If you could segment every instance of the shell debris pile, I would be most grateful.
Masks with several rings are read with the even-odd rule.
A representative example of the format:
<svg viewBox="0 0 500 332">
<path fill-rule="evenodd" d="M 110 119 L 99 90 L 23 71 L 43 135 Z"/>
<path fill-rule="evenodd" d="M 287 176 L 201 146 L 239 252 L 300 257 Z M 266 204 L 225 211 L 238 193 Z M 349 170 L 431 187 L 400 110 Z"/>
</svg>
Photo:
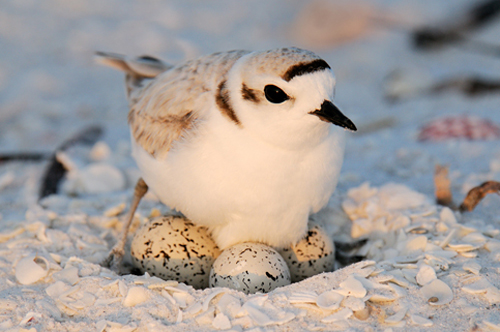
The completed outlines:
<svg viewBox="0 0 500 332">
<path fill-rule="evenodd" d="M 256 331 L 272 330 L 280 331 L 299 326 L 305 330 L 329 330 L 362 329 L 374 326 L 382 330 L 400 328 L 417 331 L 424 328 L 439 331 L 445 321 L 460 329 L 463 321 L 452 321 L 450 312 L 458 310 L 467 314 L 471 323 L 485 329 L 495 329 L 499 323 L 497 317 L 480 308 L 500 305 L 500 281 L 497 276 L 500 269 L 500 231 L 482 224 L 480 219 L 470 223 L 449 209 L 436 206 L 426 197 L 402 185 L 390 184 L 377 188 L 364 184 L 349 191 L 343 201 L 343 208 L 351 220 L 352 238 L 366 238 L 367 242 L 356 254 L 367 256 L 367 260 L 330 273 L 324 273 L 287 286 L 279 287 L 268 293 L 249 294 L 222 287 L 197 289 L 174 280 L 163 280 L 148 274 L 141 276 L 129 275 L 119 276 L 95 263 L 107 254 L 108 246 L 104 239 L 115 226 L 110 220 L 122 212 L 121 201 L 117 198 L 114 204 L 95 206 L 93 216 L 83 213 L 58 213 L 54 211 L 62 205 L 55 197 L 45 204 L 55 209 L 31 208 L 25 220 L 0 233 L 0 328 L 5 330 L 34 329 L 38 331 L 53 329 L 112 331 L 140 331 L 145 329 L 182 331 L 187 326 L 199 326 L 199 330 Z M 90 325 L 75 318 L 83 315 L 96 318 Z M 143 206 L 139 211 L 141 215 L 148 215 Z M 107 211 L 110 206 L 120 207 L 113 211 Z"/>
</svg>

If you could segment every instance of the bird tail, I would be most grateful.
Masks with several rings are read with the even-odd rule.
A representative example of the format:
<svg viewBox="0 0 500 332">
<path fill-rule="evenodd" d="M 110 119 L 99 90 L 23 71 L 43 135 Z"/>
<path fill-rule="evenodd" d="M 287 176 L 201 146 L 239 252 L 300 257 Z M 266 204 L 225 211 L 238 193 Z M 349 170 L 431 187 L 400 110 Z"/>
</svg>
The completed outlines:
<svg viewBox="0 0 500 332">
<path fill-rule="evenodd" d="M 120 54 L 104 52 L 96 52 L 95 59 L 96 62 L 125 72 L 126 76 L 126 83 L 128 96 L 130 97 L 131 93 L 136 89 L 142 87 L 142 81 L 145 79 L 150 79 L 173 67 L 165 63 L 160 60 L 150 56 L 143 56 L 135 58 L 129 58 Z"/>
</svg>

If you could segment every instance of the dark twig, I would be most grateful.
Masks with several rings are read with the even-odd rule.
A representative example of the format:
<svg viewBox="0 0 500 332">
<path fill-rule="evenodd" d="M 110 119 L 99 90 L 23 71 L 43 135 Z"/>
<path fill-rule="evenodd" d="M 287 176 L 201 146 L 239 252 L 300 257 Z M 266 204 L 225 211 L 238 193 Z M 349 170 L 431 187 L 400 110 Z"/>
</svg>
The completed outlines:
<svg viewBox="0 0 500 332">
<path fill-rule="evenodd" d="M 28 152 L 26 153 L 9 153 L 0 155 L 0 163 L 14 161 L 39 161 L 47 159 L 51 156 L 47 153 Z"/>
<path fill-rule="evenodd" d="M 417 48 L 426 50 L 469 40 L 463 35 L 486 25 L 495 19 L 500 13 L 500 0 L 486 0 L 474 5 L 460 15 L 455 15 L 449 18 L 447 22 L 431 27 L 424 27 L 416 29 L 412 34 L 413 43 Z M 484 49 L 489 53 L 494 52 L 497 56 L 500 55 L 500 48 L 489 44 L 477 42 L 473 42 L 476 49 Z"/>
<path fill-rule="evenodd" d="M 39 194 L 39 199 L 41 199 L 52 194 L 56 194 L 60 182 L 65 175 L 66 171 L 62 163 L 59 162 L 57 158 L 57 152 L 64 151 L 77 144 L 81 144 L 90 145 L 96 142 L 102 134 L 102 128 L 97 126 L 94 126 L 87 128 L 63 143 L 50 158 L 51 159 L 42 179 Z"/>
</svg>

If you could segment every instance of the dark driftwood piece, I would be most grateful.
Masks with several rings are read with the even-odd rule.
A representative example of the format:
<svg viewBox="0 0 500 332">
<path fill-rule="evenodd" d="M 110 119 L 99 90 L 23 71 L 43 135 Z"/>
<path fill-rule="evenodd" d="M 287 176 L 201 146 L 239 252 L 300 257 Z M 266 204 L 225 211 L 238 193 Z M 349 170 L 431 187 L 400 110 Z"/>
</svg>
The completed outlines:
<svg viewBox="0 0 500 332">
<path fill-rule="evenodd" d="M 14 161 L 39 161 L 47 159 L 51 156 L 47 153 L 39 153 L 35 152 L 31 153 L 32 152 L 27 152 L 25 153 L 11 153 L 1 154 L 0 157 L 0 163 Z"/>
<path fill-rule="evenodd" d="M 469 41 L 465 36 L 467 33 L 484 26 L 493 21 L 500 13 L 500 0 L 486 0 L 475 4 L 460 15 L 453 15 L 453 17 L 446 18 L 445 22 L 432 26 L 422 27 L 415 30 L 412 34 L 412 40 L 415 47 L 425 50 L 463 41 Z M 482 48 L 489 53 L 495 53 L 500 56 L 500 49 L 494 46 L 473 42 L 475 47 Z"/>
<path fill-rule="evenodd" d="M 478 186 L 471 189 L 468 193 L 462 204 L 460 205 L 459 209 L 461 212 L 472 211 L 487 194 L 494 193 L 500 194 L 500 182 L 492 181 L 488 181 Z"/>
<path fill-rule="evenodd" d="M 469 191 L 461 205 L 457 208 L 453 201 L 450 186 L 450 181 L 448 177 L 448 167 L 436 164 L 434 177 L 436 201 L 438 205 L 446 206 L 454 210 L 458 210 L 461 212 L 468 212 L 473 210 L 487 194 L 494 193 L 500 194 L 500 182 L 490 181 L 485 182 L 478 186 L 473 188 Z"/>
<path fill-rule="evenodd" d="M 64 151 L 77 144 L 84 144 L 88 145 L 93 144 L 97 141 L 102 134 L 102 128 L 97 126 L 93 126 L 88 128 L 87 128 L 63 143 L 50 158 L 49 164 L 42 178 L 39 194 L 39 199 L 41 199 L 52 194 L 57 193 L 58 187 L 66 172 L 64 165 L 57 160 L 57 152 Z"/>
</svg>

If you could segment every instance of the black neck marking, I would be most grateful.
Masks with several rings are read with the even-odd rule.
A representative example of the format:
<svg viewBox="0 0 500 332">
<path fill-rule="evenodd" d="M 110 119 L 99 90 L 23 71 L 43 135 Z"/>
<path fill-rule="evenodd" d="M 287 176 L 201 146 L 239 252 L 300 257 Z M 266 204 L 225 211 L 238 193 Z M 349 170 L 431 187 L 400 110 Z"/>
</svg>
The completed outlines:
<svg viewBox="0 0 500 332">
<path fill-rule="evenodd" d="M 226 88 L 226 81 L 223 81 L 219 84 L 215 98 L 217 106 L 219 107 L 219 109 L 224 116 L 236 124 L 236 125 L 241 126 L 241 124 L 229 102 L 229 93 Z"/>
</svg>

